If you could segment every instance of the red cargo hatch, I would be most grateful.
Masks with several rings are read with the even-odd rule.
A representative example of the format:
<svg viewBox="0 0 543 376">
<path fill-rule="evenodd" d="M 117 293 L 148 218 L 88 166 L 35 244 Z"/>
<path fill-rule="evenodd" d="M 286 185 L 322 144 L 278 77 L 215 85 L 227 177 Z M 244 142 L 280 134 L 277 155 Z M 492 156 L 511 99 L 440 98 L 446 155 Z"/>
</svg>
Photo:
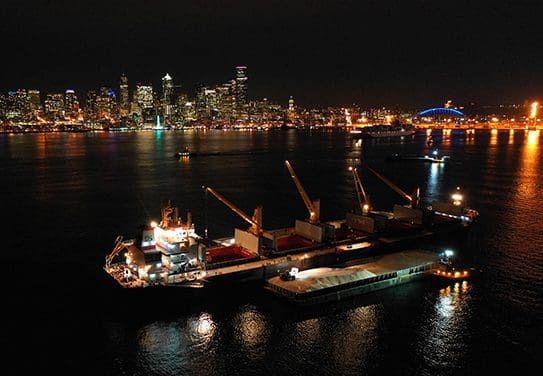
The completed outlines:
<svg viewBox="0 0 543 376">
<path fill-rule="evenodd" d="M 251 258 L 256 256 L 249 251 L 241 247 L 235 245 L 231 245 L 233 246 L 221 247 L 209 248 L 206 255 L 208 263 L 216 263 L 229 261 L 233 260 Z"/>
<path fill-rule="evenodd" d="M 309 240 L 297 235 L 292 235 L 284 237 L 277 239 L 277 250 L 280 251 L 290 250 L 312 246 L 316 244 L 314 241 Z"/>
</svg>

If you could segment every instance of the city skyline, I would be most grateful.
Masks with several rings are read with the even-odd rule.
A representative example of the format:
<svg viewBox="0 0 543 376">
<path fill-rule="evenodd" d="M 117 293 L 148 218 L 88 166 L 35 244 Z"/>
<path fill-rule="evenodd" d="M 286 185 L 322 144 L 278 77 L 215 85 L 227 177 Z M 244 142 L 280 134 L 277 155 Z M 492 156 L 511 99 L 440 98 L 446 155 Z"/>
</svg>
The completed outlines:
<svg viewBox="0 0 543 376">
<path fill-rule="evenodd" d="M 444 99 L 453 98 L 481 103 L 519 103 L 537 97 L 543 87 L 541 58 L 543 53 L 537 48 L 543 35 L 538 26 L 537 14 L 542 5 L 532 2 L 493 2 L 491 7 L 464 1 L 446 4 L 392 2 L 368 3 L 346 1 L 339 3 L 273 1 L 261 4 L 239 1 L 226 7 L 216 3 L 176 2 L 164 1 L 157 3 L 134 1 L 129 5 L 94 2 L 91 6 L 62 1 L 50 2 L 37 1 L 7 2 L 1 27 L 9 57 L 0 76 L 0 89 L 6 91 L 24 87 L 49 92 L 63 91 L 69 87 L 81 94 L 102 85 L 118 86 L 120 74 L 124 72 L 133 81 L 148 82 L 159 88 L 161 76 L 155 72 L 169 72 L 187 92 L 192 92 L 201 84 L 207 85 L 230 79 L 232 66 L 243 65 L 250 67 L 251 86 L 247 97 L 253 99 L 267 98 L 280 103 L 287 102 L 290 94 L 303 106 L 334 106 L 358 103 L 366 105 L 407 106 L 442 103 Z"/>
</svg>

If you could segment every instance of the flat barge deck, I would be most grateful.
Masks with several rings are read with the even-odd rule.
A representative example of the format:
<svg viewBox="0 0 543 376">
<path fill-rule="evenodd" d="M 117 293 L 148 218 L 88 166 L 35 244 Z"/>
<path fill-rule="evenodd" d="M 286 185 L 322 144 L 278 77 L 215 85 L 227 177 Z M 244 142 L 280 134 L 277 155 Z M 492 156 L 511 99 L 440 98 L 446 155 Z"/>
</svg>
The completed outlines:
<svg viewBox="0 0 543 376">
<path fill-rule="evenodd" d="M 343 267 L 323 267 L 305 270 L 297 273 L 293 280 L 284 280 L 279 275 L 266 280 L 266 289 L 296 304 L 305 305 L 341 300 L 345 298 L 386 288 L 414 281 L 433 274 L 439 269 L 439 257 L 435 253 L 423 250 L 408 250 L 374 257 L 361 264 Z"/>
</svg>

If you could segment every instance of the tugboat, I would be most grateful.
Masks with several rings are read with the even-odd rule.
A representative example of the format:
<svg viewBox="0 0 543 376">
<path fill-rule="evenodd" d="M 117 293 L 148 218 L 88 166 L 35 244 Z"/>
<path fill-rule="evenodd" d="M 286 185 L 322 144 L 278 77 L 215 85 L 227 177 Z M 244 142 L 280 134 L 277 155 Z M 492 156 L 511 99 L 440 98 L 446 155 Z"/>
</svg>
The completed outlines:
<svg viewBox="0 0 543 376">
<path fill-rule="evenodd" d="M 433 274 L 438 277 L 442 279 L 457 280 L 461 280 L 470 278 L 477 274 L 478 271 L 474 268 L 469 268 L 460 266 L 453 258 L 454 254 L 452 250 L 447 249 L 440 255 L 441 257 L 439 261 L 438 266 L 434 271 Z"/>
</svg>

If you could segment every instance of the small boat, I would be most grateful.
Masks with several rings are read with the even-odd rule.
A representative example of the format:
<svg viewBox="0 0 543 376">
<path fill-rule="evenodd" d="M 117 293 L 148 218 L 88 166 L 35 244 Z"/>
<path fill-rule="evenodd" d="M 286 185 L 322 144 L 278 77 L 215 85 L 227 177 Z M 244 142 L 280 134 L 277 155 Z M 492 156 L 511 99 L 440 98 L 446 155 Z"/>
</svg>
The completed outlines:
<svg viewBox="0 0 543 376">
<path fill-rule="evenodd" d="M 445 163 L 449 161 L 450 157 L 446 155 L 442 156 L 438 155 L 437 151 L 433 151 L 431 155 L 422 155 L 404 154 L 404 155 L 396 153 L 391 155 L 387 157 L 387 160 L 392 161 L 406 160 L 409 161 L 416 161 L 436 163 Z"/>
<path fill-rule="evenodd" d="M 188 158 L 197 156 L 198 154 L 194 152 L 190 152 L 188 148 L 185 148 L 183 151 L 175 153 L 173 157 L 179 159 L 184 158 Z"/>
<path fill-rule="evenodd" d="M 434 273 L 434 275 L 443 279 L 456 280 L 462 280 L 470 278 L 474 276 L 478 272 L 476 269 L 472 268 L 445 267 L 439 267 Z"/>
</svg>

